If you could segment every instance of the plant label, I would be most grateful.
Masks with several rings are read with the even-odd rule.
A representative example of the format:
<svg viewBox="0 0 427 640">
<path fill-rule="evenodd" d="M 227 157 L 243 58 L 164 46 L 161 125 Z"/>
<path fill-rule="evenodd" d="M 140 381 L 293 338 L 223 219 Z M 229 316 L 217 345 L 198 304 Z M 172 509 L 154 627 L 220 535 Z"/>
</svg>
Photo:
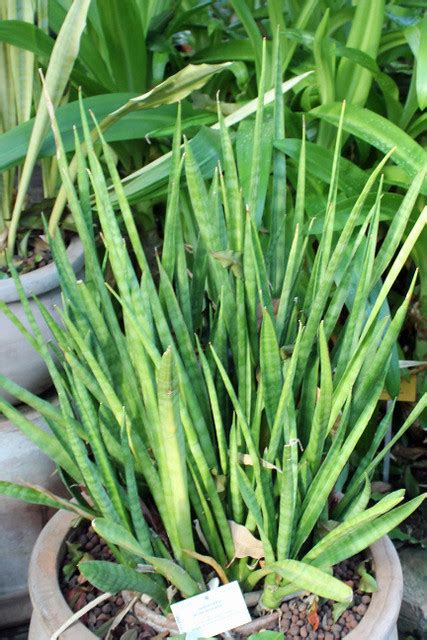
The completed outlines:
<svg viewBox="0 0 427 640">
<path fill-rule="evenodd" d="M 187 634 L 187 640 L 199 638 L 209 638 L 249 622 L 251 618 L 238 582 L 234 581 L 225 585 L 171 605 L 171 608 L 180 632 Z"/>
</svg>

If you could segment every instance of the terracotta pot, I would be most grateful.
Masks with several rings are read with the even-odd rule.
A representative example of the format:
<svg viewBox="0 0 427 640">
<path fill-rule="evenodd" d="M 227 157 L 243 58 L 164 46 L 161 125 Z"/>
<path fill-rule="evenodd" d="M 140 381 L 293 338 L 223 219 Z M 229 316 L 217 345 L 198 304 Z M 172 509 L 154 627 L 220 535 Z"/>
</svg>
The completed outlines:
<svg viewBox="0 0 427 640">
<path fill-rule="evenodd" d="M 33 551 L 30 566 L 29 584 L 33 610 L 29 635 L 29 640 L 50 640 L 52 634 L 62 626 L 72 614 L 60 590 L 58 579 L 58 571 L 65 552 L 65 541 L 74 517 L 72 513 L 60 512 L 52 518 L 43 530 Z M 370 547 L 372 555 L 379 589 L 378 593 L 373 594 L 369 609 L 356 629 L 346 636 L 346 640 L 398 640 L 396 625 L 401 603 L 403 583 L 401 569 L 398 556 L 389 538 L 385 537 Z M 83 625 L 78 622 L 60 635 L 60 640 L 96 640 L 96 636 Z"/>
<path fill-rule="evenodd" d="M 45 507 L 29 504 L 0 495 L 0 628 L 28 621 L 31 615 L 31 605 L 28 590 L 28 568 L 32 549 L 51 512 Z M 55 464 L 46 456 L 9 421 L 0 416 L 0 479 L 15 482 L 31 482 L 54 491 L 61 490 L 62 484 L 55 473 Z M 27 408 L 22 411 L 26 418 L 43 428 L 47 428 L 39 414 Z"/>
<path fill-rule="evenodd" d="M 0 374 L 4 375 L 36 394 L 46 391 L 51 385 L 50 377 L 44 361 L 15 326 L 4 314 L 0 311 Z M 41 268 L 23 275 L 21 281 L 27 296 L 35 295 L 58 320 L 54 307 L 61 305 L 61 291 L 59 285 L 58 273 L 55 264 L 51 263 Z M 9 308 L 28 329 L 29 325 L 12 277 L 0 280 L 0 300 L 7 303 Z M 76 274 L 81 273 L 83 268 L 84 258 L 82 244 L 78 238 L 73 238 L 67 250 L 67 254 L 71 265 Z M 51 335 L 34 301 L 30 300 L 30 305 L 45 339 L 51 339 Z M 0 392 L 1 396 L 13 403 L 18 402 L 6 393 Z"/>
</svg>

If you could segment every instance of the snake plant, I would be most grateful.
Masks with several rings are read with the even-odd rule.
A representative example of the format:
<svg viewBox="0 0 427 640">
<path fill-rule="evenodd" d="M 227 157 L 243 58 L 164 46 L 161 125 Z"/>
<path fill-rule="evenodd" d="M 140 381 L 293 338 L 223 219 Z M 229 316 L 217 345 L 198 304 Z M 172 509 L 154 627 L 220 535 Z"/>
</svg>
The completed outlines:
<svg viewBox="0 0 427 640">
<path fill-rule="evenodd" d="M 286 193 L 283 157 L 278 149 L 263 147 L 264 103 L 261 93 L 253 131 L 245 148 L 235 145 L 220 113 L 221 161 L 212 179 L 205 179 L 188 143 L 182 144 L 179 118 L 174 136 L 163 243 L 154 262 L 145 253 L 112 154 L 99 129 L 103 158 L 94 151 L 85 109 L 81 111 L 87 156 L 76 133 L 77 182 L 74 186 L 53 112 L 50 108 L 61 178 L 86 254 L 85 282 L 75 279 L 59 233 L 51 241 L 64 298 L 61 326 L 39 305 L 55 340 L 46 345 L 16 277 L 32 330 L 20 327 L 47 363 L 60 401 L 56 407 L 1 377 L 1 387 L 41 413 L 52 430 L 48 435 L 0 397 L 0 410 L 56 462 L 73 502 L 38 488 L 0 482 L 1 494 L 72 511 L 89 522 L 111 547 L 117 562 L 83 561 L 79 570 L 96 586 L 112 593 L 129 587 L 149 595 L 165 613 L 169 610 L 168 586 L 175 586 L 177 600 L 202 592 L 212 571 L 224 582 L 237 579 L 245 592 L 262 588 L 261 606 L 274 609 L 286 595 L 302 589 L 341 602 L 351 602 L 352 588 L 331 575 L 334 564 L 361 551 L 395 527 L 422 503 L 424 495 L 403 503 L 404 491 L 396 490 L 375 503 L 371 502 L 371 481 L 381 460 L 427 405 L 424 395 L 387 445 L 382 444 L 393 418 L 393 409 L 382 411 L 371 443 L 353 467 L 352 458 L 379 405 L 393 348 L 406 315 L 416 279 L 393 318 L 383 314 L 383 303 L 427 220 L 426 209 L 403 236 L 425 175 L 419 174 L 406 194 L 385 237 L 379 245 L 378 228 L 382 205 L 382 175 L 389 153 L 367 179 L 341 225 L 336 224 L 341 122 L 333 159 L 323 232 L 315 235 L 306 214 L 307 197 L 305 140 L 301 141 L 296 199 Z M 278 83 L 272 115 L 274 126 L 280 131 L 283 107 Z M 101 228 L 106 260 L 100 264 L 94 226 L 95 214 Z M 266 153 L 273 169 L 271 176 L 263 170 Z M 136 571 L 141 562 L 157 574 Z M 119 217 L 111 204 L 111 188 L 119 208 Z M 344 493 L 340 503 L 336 499 L 337 486 Z M 0 308 L 19 324 L 5 305 Z"/>
</svg>

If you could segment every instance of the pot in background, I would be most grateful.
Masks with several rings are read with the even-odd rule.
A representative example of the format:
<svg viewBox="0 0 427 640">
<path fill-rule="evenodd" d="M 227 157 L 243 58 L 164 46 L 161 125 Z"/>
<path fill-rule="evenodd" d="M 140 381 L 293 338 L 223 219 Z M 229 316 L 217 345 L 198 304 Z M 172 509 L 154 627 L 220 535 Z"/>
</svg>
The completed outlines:
<svg viewBox="0 0 427 640">
<path fill-rule="evenodd" d="M 44 392 L 51 386 L 51 382 L 48 370 L 43 360 L 15 325 L 0 311 L 0 374 L 6 376 L 15 382 L 36 394 Z M 53 307 L 61 305 L 61 290 L 59 285 L 58 270 L 53 262 L 45 266 L 25 274 L 21 276 L 21 282 L 27 296 L 36 296 L 58 320 L 58 315 Z M 26 327 L 30 328 L 12 277 L 0 280 L 0 298 Z M 76 236 L 71 241 L 67 249 L 67 253 L 71 266 L 76 274 L 82 273 L 84 261 L 83 246 Z M 34 301 L 30 299 L 29 303 L 45 340 L 53 338 Z M 0 390 L 0 395 L 13 404 L 18 403 L 15 399 Z"/>
<path fill-rule="evenodd" d="M 50 640 L 51 636 L 71 617 L 72 613 L 61 592 L 58 575 L 65 552 L 65 544 L 72 522 L 76 518 L 72 513 L 60 512 L 54 516 L 42 531 L 33 552 L 30 565 L 29 584 L 33 610 L 29 635 L 29 640 Z M 368 610 L 358 626 L 346 636 L 346 640 L 398 640 L 396 624 L 401 604 L 403 584 L 401 567 L 396 550 L 388 537 L 384 537 L 370 547 L 379 591 L 373 594 Z M 60 640 L 96 640 L 97 636 L 80 623 L 76 622 L 60 635 Z"/>
<path fill-rule="evenodd" d="M 22 623 L 28 621 L 31 615 L 31 605 L 28 590 L 28 568 L 32 550 L 37 539 L 48 519 L 52 514 L 52 510 L 42 506 L 30 504 L 4 496 L 0 496 L 0 628 Z M 0 415 L 0 480 L 22 483 L 30 482 L 57 492 L 63 491 L 61 482 L 55 472 L 55 464 L 23 435 L 21 431 L 8 420 Z M 47 430 L 45 423 L 38 413 L 28 408 L 22 408 L 22 414 L 38 426 Z"/>
</svg>

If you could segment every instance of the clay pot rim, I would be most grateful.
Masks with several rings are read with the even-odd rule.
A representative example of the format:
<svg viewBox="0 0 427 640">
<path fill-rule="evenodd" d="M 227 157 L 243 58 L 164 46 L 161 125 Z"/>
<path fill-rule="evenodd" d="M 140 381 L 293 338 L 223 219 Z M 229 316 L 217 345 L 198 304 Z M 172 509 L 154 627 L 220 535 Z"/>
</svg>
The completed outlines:
<svg viewBox="0 0 427 640">
<path fill-rule="evenodd" d="M 33 608 L 52 634 L 67 620 L 71 617 L 72 613 L 61 591 L 58 578 L 59 566 L 65 550 L 65 541 L 74 521 L 78 517 L 71 512 L 59 511 L 44 527 L 33 550 L 29 571 L 29 588 Z M 373 562 L 379 591 L 373 594 L 368 610 L 356 628 L 346 636 L 346 640 L 364 640 L 368 638 L 389 639 L 399 614 L 403 590 L 403 576 L 398 555 L 390 539 L 386 535 L 369 547 Z M 60 636 L 64 640 L 96 640 L 97 636 L 81 623 L 77 622 Z"/>
<path fill-rule="evenodd" d="M 59 287 L 59 275 L 54 261 L 40 268 L 24 274 L 20 277 L 26 296 L 40 295 Z M 79 273 L 83 267 L 84 261 L 84 253 L 82 244 L 78 236 L 73 236 L 67 249 L 67 255 L 74 273 Z M 13 278 L 0 279 L 0 300 L 6 303 L 18 302 L 20 300 Z"/>
</svg>

